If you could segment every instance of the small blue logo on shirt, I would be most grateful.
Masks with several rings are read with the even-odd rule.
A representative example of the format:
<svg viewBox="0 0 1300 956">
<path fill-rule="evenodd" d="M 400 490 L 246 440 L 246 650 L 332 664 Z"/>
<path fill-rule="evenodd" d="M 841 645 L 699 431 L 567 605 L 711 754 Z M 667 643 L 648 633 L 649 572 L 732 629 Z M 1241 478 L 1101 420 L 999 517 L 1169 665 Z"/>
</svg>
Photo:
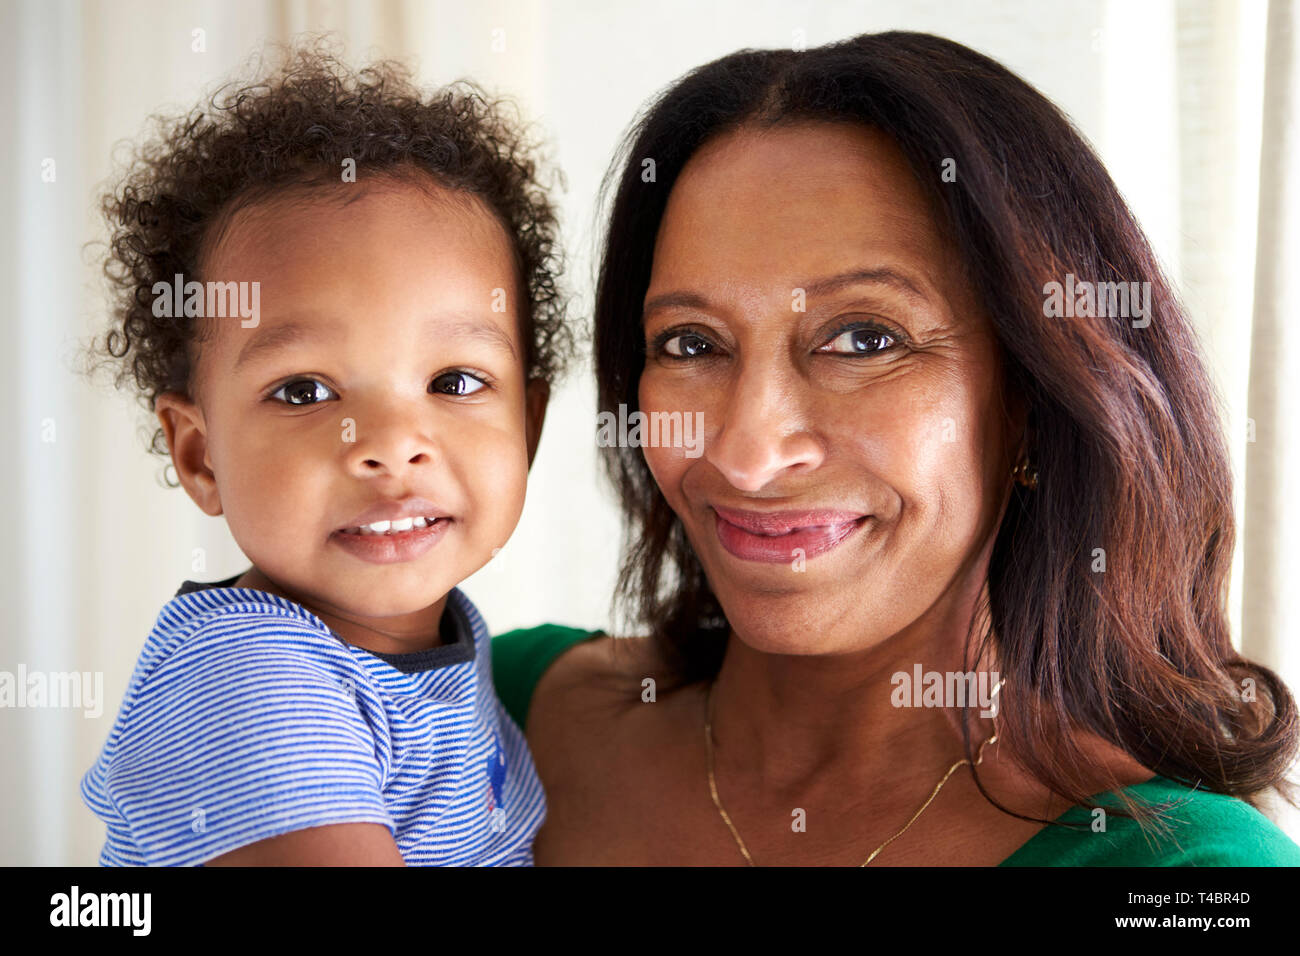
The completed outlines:
<svg viewBox="0 0 1300 956">
<path fill-rule="evenodd" d="M 502 790 L 506 775 L 506 762 L 504 752 L 501 747 L 498 734 L 494 730 L 493 737 L 493 750 L 488 759 L 487 771 L 491 790 L 491 801 L 489 810 L 502 806 Z"/>
</svg>

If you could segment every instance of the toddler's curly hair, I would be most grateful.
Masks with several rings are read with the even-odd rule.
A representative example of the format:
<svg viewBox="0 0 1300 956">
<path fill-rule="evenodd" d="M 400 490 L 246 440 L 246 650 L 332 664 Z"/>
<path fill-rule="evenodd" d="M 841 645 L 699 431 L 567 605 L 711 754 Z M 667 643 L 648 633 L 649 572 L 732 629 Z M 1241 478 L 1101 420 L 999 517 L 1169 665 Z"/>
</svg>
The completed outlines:
<svg viewBox="0 0 1300 956">
<path fill-rule="evenodd" d="M 436 185 L 477 196 L 502 222 L 511 241 L 524 300 L 521 306 L 527 377 L 551 381 L 562 371 L 572 351 L 572 335 L 565 322 L 566 302 L 557 282 L 562 263 L 557 238 L 557 216 L 540 178 L 541 163 L 514 106 L 464 79 L 426 94 L 414 84 L 409 68 L 388 59 L 356 71 L 347 66 L 322 43 L 286 52 L 281 66 L 257 81 L 228 83 L 186 115 L 154 117 L 155 135 L 134 150 L 124 176 L 100 204 L 111 233 L 104 269 L 112 290 L 113 308 L 110 330 L 89 346 L 92 365 L 113 365 L 116 388 L 130 382 L 150 412 L 163 391 L 191 394 L 197 328 L 192 319 L 154 316 L 154 283 L 199 276 L 205 246 L 239 208 L 283 191 L 342 181 L 343 161 L 354 160 L 358 178 L 427 176 Z M 148 443 L 150 452 L 168 455 L 163 429 L 157 427 Z"/>
</svg>

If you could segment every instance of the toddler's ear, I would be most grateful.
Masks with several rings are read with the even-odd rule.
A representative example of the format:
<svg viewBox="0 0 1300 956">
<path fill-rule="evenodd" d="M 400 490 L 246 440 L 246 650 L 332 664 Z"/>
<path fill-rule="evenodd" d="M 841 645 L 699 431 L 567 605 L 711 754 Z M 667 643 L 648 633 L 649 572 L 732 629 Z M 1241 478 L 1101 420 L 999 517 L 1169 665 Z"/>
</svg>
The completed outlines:
<svg viewBox="0 0 1300 956">
<path fill-rule="evenodd" d="M 177 391 L 159 394 L 155 403 L 155 412 L 161 424 L 179 481 L 196 504 L 208 515 L 215 516 L 223 513 L 213 470 L 207 454 L 207 439 L 202 412 L 192 400 Z"/>
<path fill-rule="evenodd" d="M 544 419 L 549 397 L 549 383 L 542 379 L 532 379 L 527 383 L 525 396 L 526 436 L 529 467 L 532 465 L 540 439 Z"/>
</svg>

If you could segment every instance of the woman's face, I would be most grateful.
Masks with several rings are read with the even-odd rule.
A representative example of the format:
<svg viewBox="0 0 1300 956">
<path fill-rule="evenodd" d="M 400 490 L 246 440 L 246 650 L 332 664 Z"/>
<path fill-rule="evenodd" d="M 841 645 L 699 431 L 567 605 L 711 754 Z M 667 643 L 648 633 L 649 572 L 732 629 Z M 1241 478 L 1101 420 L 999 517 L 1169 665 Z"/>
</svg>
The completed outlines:
<svg viewBox="0 0 1300 956">
<path fill-rule="evenodd" d="M 771 653 L 822 654 L 864 650 L 913 627 L 965 625 L 981 587 L 1020 437 L 1003 412 L 997 342 L 899 149 L 882 133 L 852 124 L 807 123 L 764 130 L 742 129 L 711 141 L 692 158 L 674 185 L 656 241 L 651 279 L 644 302 L 645 364 L 639 387 L 640 410 L 702 415 L 703 447 L 644 447 L 647 464 L 684 528 L 735 631 L 751 646 Z"/>
</svg>

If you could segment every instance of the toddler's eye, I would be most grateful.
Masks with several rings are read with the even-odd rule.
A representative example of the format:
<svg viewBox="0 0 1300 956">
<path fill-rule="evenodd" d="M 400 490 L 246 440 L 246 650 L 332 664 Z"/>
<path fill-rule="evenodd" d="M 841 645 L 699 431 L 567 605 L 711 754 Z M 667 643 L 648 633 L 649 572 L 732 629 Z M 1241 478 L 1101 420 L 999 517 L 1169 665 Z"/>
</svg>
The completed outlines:
<svg viewBox="0 0 1300 956">
<path fill-rule="evenodd" d="M 834 354 L 849 355 L 869 355 L 885 351 L 896 344 L 896 339 L 888 333 L 878 329 L 868 328 L 854 328 L 842 331 L 824 346 L 820 347 L 818 351 Z"/>
<path fill-rule="evenodd" d="M 336 396 L 327 386 L 313 379 L 299 379 L 285 384 L 271 394 L 271 398 L 276 399 L 290 405 L 299 406 L 315 404 Z"/>
<path fill-rule="evenodd" d="M 486 383 L 477 377 L 466 372 L 455 371 L 443 373 L 434 378 L 430 386 L 430 390 L 438 394 L 457 395 L 468 395 L 473 394 L 485 387 Z"/>
<path fill-rule="evenodd" d="M 711 351 L 712 346 L 705 338 L 693 333 L 678 333 L 662 341 L 661 348 L 664 353 L 675 358 L 685 358 L 696 357 L 707 354 Z"/>
</svg>

